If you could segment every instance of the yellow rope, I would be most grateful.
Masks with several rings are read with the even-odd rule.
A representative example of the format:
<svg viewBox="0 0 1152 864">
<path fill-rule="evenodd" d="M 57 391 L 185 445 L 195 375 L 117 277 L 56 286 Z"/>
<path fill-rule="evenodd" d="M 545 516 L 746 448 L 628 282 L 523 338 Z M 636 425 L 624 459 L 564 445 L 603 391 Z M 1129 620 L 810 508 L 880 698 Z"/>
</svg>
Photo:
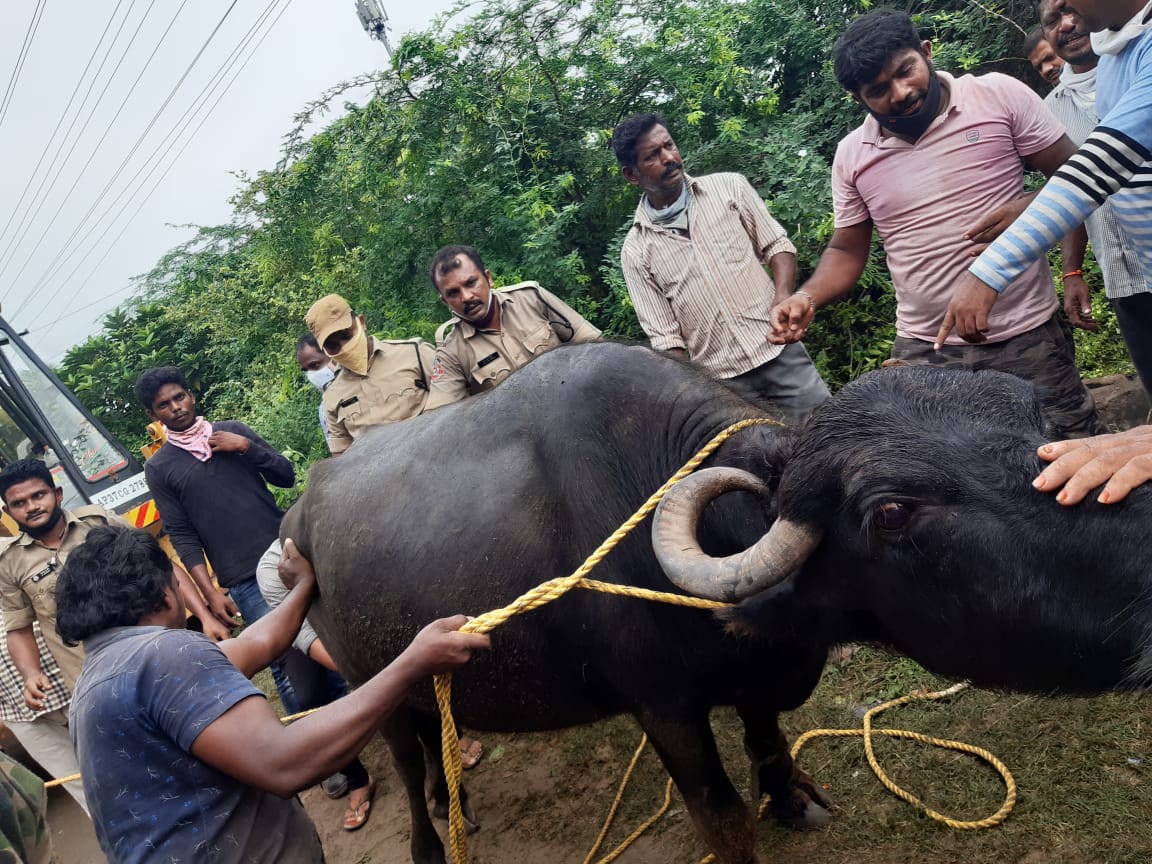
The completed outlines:
<svg viewBox="0 0 1152 864">
<path fill-rule="evenodd" d="M 915 693 L 875 706 L 865 714 L 862 729 L 821 729 L 809 731 L 796 740 L 791 752 L 794 759 L 805 744 L 818 737 L 863 737 L 868 764 L 886 788 L 900 798 L 922 809 L 930 817 L 956 829 L 988 828 L 1004 821 L 1015 805 L 1016 784 L 1008 768 L 989 751 L 962 742 L 939 739 L 905 730 L 872 729 L 872 718 L 890 708 L 913 701 L 943 699 L 969 686 L 964 683 L 933 693 Z M 880 767 L 873 750 L 872 735 L 904 738 L 972 754 L 989 762 L 1001 775 L 1008 790 L 1002 807 L 989 818 L 972 821 L 954 820 L 929 808 L 920 799 L 895 784 Z M 460 630 L 467 632 L 487 633 L 515 616 L 547 604 L 577 588 L 701 609 L 727 608 L 728 603 L 586 579 L 587 574 L 656 508 L 668 491 L 693 471 L 732 435 L 753 425 L 782 425 L 764 417 L 735 422 L 714 437 L 651 496 L 644 504 L 590 555 L 573 574 L 543 582 L 504 607 L 483 614 L 468 621 Z M 449 829 L 451 853 L 454 864 L 467 863 L 466 834 L 459 792 L 463 771 L 458 732 L 451 710 L 451 674 L 435 676 L 435 691 L 442 718 L 442 744 L 444 767 L 449 789 Z M 645 734 L 633 756 L 602 829 L 584 864 L 591 864 L 613 822 L 628 783 L 648 740 Z M 664 814 L 670 806 L 673 783 L 669 778 L 662 807 L 596 864 L 610 864 Z M 45 783 L 50 787 L 80 779 L 79 773 Z M 281 719 L 285 724 L 319 710 L 313 709 Z M 770 803 L 766 797 L 758 809 L 758 818 L 764 817 Z M 715 862 L 715 855 L 708 855 L 699 864 Z"/>
<path fill-rule="evenodd" d="M 991 753 L 961 742 L 945 741 L 901 730 L 871 730 L 871 718 L 883 710 L 916 699 L 944 698 L 967 685 L 959 685 L 937 694 L 912 694 L 871 709 L 865 716 L 863 730 L 815 730 L 802 736 L 793 747 L 793 757 L 808 740 L 822 736 L 863 736 L 870 766 L 887 789 L 903 799 L 919 807 L 932 818 L 955 828 L 981 828 L 999 824 L 1007 817 L 1015 803 L 1015 782 L 1007 768 Z M 989 761 L 1002 775 L 1009 790 L 1004 803 L 997 813 L 987 819 L 969 823 L 951 819 L 934 811 L 890 780 L 875 759 L 871 738 L 873 734 L 908 738 L 977 755 Z M 552 602 L 575 588 L 579 588 L 702 609 L 724 608 L 730 604 L 687 596 L 591 580 L 586 577 L 608 553 L 653 511 L 671 488 L 694 471 L 722 444 L 737 432 L 754 425 L 779 424 L 771 419 L 741 420 L 720 432 L 666 482 L 570 575 L 549 580 L 530 590 L 506 606 L 474 617 L 460 629 L 466 632 L 487 633 L 515 616 Z M 451 674 L 435 676 L 435 691 L 442 719 L 442 744 L 444 768 L 449 792 L 449 841 L 453 864 L 467 864 L 466 833 L 459 792 L 463 772 L 457 730 L 451 709 Z M 616 812 L 622 795 L 645 743 L 646 737 L 633 756 L 605 825 L 584 864 L 589 864 L 602 843 Z M 665 805 L 598 864 L 606 864 L 613 860 L 665 812 L 670 802 L 672 780 L 668 781 Z M 761 804 L 759 814 L 761 819 L 769 804 L 767 800 Z"/>
<path fill-rule="evenodd" d="M 577 570 L 569 576 L 557 577 L 531 589 L 508 605 L 473 618 L 460 629 L 466 632 L 486 633 L 513 617 L 551 602 L 577 587 L 599 590 L 609 588 L 614 593 L 705 609 L 722 608 L 728 604 L 681 595 L 586 581 L 586 577 L 606 555 L 655 509 L 668 491 L 678 482 L 690 474 L 722 444 L 737 432 L 754 425 L 782 425 L 768 418 L 753 418 L 734 423 L 716 435 L 665 483 L 628 519 L 589 556 Z M 467 860 L 465 825 L 459 797 L 459 789 L 463 771 L 456 726 L 451 710 L 451 674 L 442 674 L 435 677 L 435 691 L 442 719 L 442 744 L 444 768 L 449 788 L 449 838 L 452 857 L 455 864 L 464 864 Z"/>
<path fill-rule="evenodd" d="M 794 760 L 803 746 L 813 739 L 821 737 L 862 737 L 868 762 L 874 773 L 883 785 L 896 796 L 920 809 L 933 819 L 957 830 L 972 830 L 992 827 L 1005 821 L 1015 805 L 1017 790 L 1014 778 L 1007 766 L 989 751 L 963 742 L 936 738 L 906 730 L 872 729 L 872 718 L 889 709 L 914 701 L 933 701 L 946 698 L 969 687 L 966 681 L 943 690 L 934 692 L 916 692 L 875 706 L 864 715 L 862 729 L 820 729 L 807 732 L 798 738 L 791 749 Z M 1001 807 L 992 815 L 983 819 L 968 821 L 953 819 L 930 808 L 920 799 L 902 788 L 889 778 L 875 757 L 872 738 L 876 735 L 907 739 L 934 746 L 966 753 L 985 760 L 999 773 L 1006 787 L 1006 795 Z"/>
</svg>

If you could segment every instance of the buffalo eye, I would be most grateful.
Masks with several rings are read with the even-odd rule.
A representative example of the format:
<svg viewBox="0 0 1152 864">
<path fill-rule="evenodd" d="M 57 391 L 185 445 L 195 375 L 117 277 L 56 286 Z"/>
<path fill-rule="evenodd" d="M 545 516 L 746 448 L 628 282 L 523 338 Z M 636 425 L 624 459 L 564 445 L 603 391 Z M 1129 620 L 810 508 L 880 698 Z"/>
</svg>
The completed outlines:
<svg viewBox="0 0 1152 864">
<path fill-rule="evenodd" d="M 902 503 L 889 502 L 878 506 L 874 512 L 874 524 L 883 531 L 899 531 L 907 526 L 911 517 L 911 510 Z"/>
</svg>

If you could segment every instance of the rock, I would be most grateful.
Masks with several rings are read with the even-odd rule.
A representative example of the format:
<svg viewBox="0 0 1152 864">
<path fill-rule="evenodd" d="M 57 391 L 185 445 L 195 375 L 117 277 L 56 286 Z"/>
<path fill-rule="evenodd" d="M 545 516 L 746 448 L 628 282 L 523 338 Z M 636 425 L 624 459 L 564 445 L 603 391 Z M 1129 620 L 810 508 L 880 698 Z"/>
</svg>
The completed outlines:
<svg viewBox="0 0 1152 864">
<path fill-rule="evenodd" d="M 1152 408 L 1146 392 L 1137 378 L 1117 374 L 1083 381 L 1095 400 L 1099 419 L 1110 431 L 1117 432 L 1148 423 L 1152 420 Z"/>
</svg>

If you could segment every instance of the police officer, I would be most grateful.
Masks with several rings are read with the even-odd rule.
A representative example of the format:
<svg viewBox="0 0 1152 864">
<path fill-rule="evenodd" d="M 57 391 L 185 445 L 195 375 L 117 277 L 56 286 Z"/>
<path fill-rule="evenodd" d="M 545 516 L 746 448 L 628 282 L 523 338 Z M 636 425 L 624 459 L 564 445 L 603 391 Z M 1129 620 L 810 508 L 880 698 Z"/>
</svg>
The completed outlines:
<svg viewBox="0 0 1152 864">
<path fill-rule="evenodd" d="M 491 273 L 486 270 L 478 251 L 469 245 L 451 245 L 437 251 L 429 273 L 441 299 L 450 309 L 454 317 L 439 328 L 436 335 L 437 349 L 431 380 L 431 394 L 424 409 L 428 411 L 491 389 L 536 356 L 563 343 L 582 343 L 600 339 L 601 332 L 553 294 L 531 281 L 493 290 Z"/>
<path fill-rule="evenodd" d="M 419 338 L 404 340 L 382 340 L 368 335 L 363 315 L 354 315 L 348 302 L 341 296 L 333 294 L 322 298 L 312 305 L 305 318 L 308 328 L 325 354 L 338 365 L 334 378 L 324 391 L 323 398 L 329 448 L 334 455 L 341 455 L 364 430 L 372 426 L 409 419 L 423 411 L 429 392 L 429 377 L 435 357 L 434 349 Z"/>
</svg>

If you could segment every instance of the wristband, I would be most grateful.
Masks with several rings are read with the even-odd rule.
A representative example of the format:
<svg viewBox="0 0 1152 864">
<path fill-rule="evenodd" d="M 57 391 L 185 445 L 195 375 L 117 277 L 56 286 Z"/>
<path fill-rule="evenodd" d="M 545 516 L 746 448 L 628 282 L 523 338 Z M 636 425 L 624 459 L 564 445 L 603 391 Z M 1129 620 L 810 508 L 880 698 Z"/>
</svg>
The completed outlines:
<svg viewBox="0 0 1152 864">
<path fill-rule="evenodd" d="M 1085 272 L 1081 269 L 1075 269 L 1077 270 L 1072 270 L 1061 275 L 1061 281 L 1065 280 L 1068 278 L 1075 276 L 1083 277 Z"/>
<path fill-rule="evenodd" d="M 816 311 L 816 305 L 811 295 L 807 292 L 803 290 L 798 290 L 794 292 L 793 296 L 802 296 L 808 300 L 810 311 Z"/>
</svg>

